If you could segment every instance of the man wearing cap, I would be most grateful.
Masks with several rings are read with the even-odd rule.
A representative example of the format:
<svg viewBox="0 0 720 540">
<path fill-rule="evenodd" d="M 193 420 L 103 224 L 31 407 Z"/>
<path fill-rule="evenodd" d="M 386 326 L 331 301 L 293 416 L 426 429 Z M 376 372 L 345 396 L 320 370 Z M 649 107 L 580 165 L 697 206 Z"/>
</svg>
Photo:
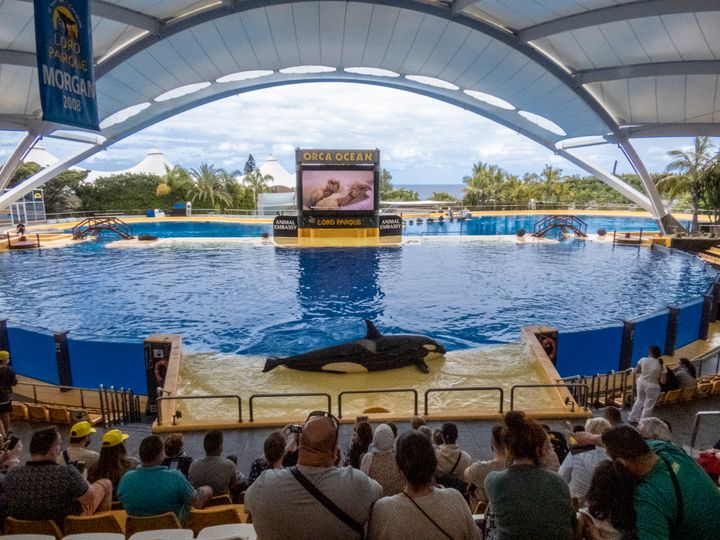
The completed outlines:
<svg viewBox="0 0 720 540">
<path fill-rule="evenodd" d="M 311 417 L 305 424 L 300 436 L 297 468 L 267 469 L 259 476 L 247 491 L 245 497 L 245 508 L 251 515 L 258 538 L 286 538 L 314 540 L 320 538 L 330 538 L 334 540 L 357 539 L 359 534 L 356 530 L 368 521 L 371 507 L 383 494 L 382 486 L 359 470 L 351 467 L 336 467 L 340 452 L 337 446 L 338 427 L 330 417 Z M 345 514 L 343 519 L 319 501 L 301 482 L 295 475 L 298 471 L 303 479 L 310 483 Z"/>
<path fill-rule="evenodd" d="M 0 429 L 0 435 L 6 438 L 10 429 L 10 419 L 12 411 L 12 387 L 18 384 L 15 373 L 9 363 L 10 356 L 8 351 L 0 350 Z"/>
<path fill-rule="evenodd" d="M 57 464 L 70 464 L 74 462 L 78 462 L 85 463 L 85 468 L 88 469 L 98 461 L 99 457 L 99 453 L 87 448 L 91 441 L 91 434 L 97 432 L 88 421 L 82 421 L 73 425 L 70 430 L 70 442 L 68 448 L 59 455 L 57 459 Z"/>
</svg>

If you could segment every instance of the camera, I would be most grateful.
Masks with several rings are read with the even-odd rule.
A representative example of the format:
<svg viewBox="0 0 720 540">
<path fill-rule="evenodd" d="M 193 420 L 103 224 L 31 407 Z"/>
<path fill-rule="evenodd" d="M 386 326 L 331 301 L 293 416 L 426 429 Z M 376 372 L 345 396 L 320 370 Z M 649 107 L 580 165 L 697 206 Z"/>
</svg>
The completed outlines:
<svg viewBox="0 0 720 540">
<path fill-rule="evenodd" d="M 289 429 L 290 433 L 298 433 L 298 434 L 302 432 L 302 426 L 298 424 L 293 424 L 295 425 L 291 425 Z"/>
</svg>

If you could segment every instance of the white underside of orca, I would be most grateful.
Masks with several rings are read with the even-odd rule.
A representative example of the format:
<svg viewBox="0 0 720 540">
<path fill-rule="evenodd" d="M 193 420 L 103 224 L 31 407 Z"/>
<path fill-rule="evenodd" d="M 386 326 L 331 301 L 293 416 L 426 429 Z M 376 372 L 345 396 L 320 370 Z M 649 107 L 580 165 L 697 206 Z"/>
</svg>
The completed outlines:
<svg viewBox="0 0 720 540">
<path fill-rule="evenodd" d="M 347 373 L 364 373 L 369 372 L 367 368 L 359 364 L 352 362 L 337 362 L 333 363 L 327 364 L 322 367 L 322 371 L 327 371 Z"/>
</svg>

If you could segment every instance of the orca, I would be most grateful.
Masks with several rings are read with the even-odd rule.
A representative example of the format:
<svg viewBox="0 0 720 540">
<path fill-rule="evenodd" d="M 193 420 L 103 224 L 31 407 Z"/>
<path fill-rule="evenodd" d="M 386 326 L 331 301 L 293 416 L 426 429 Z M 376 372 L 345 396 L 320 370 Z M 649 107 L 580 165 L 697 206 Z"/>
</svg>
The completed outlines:
<svg viewBox="0 0 720 540">
<path fill-rule="evenodd" d="M 294 370 L 333 373 L 354 373 L 380 371 L 414 365 L 423 373 L 429 373 L 429 368 L 425 361 L 438 359 L 446 353 L 445 348 L 438 342 L 428 337 L 420 335 L 382 335 L 371 321 L 365 320 L 368 334 L 362 339 L 285 358 L 269 357 L 266 361 L 263 372 L 268 372 L 281 365 Z"/>
</svg>

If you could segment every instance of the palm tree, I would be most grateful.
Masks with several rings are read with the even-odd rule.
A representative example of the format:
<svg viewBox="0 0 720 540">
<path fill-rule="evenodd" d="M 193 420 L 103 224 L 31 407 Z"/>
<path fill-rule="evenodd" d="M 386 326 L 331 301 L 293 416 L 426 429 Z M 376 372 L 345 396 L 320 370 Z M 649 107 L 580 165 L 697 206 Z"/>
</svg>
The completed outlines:
<svg viewBox="0 0 720 540">
<path fill-rule="evenodd" d="M 263 174 L 257 169 L 244 176 L 243 180 L 243 184 L 253 192 L 253 204 L 256 209 L 257 207 L 257 196 L 261 193 L 268 192 L 270 188 L 269 185 L 274 180 L 271 175 Z"/>
<path fill-rule="evenodd" d="M 204 203 L 209 203 L 214 209 L 216 206 L 216 201 L 228 205 L 232 202 L 232 196 L 228 190 L 227 181 L 228 173 L 223 169 L 207 163 L 202 163 L 198 169 L 192 169 L 189 171 L 190 183 L 188 189 L 188 195 L 192 202 L 198 201 Z"/>
<path fill-rule="evenodd" d="M 702 177 L 704 169 L 713 162 L 713 146 L 710 137 L 695 137 L 694 142 L 694 148 L 690 150 L 676 149 L 667 153 L 674 160 L 666 166 L 666 171 L 675 173 L 660 179 L 657 184 L 658 188 L 670 197 L 675 198 L 686 193 L 690 194 L 693 215 L 691 227 L 691 232 L 698 232 L 698 209 L 703 193 L 703 184 Z"/>
<path fill-rule="evenodd" d="M 186 198 L 188 189 L 190 187 L 191 181 L 190 176 L 187 170 L 180 166 L 176 166 L 171 169 L 166 165 L 165 168 L 165 173 L 157 187 L 156 194 L 158 196 L 164 196 L 174 192 L 178 198 Z"/>
<path fill-rule="evenodd" d="M 473 165 L 473 169 L 472 176 L 466 177 L 462 181 L 468 186 L 464 191 L 466 192 L 462 203 L 468 206 L 479 206 L 491 201 L 496 201 L 501 193 L 501 189 L 507 175 L 499 166 L 480 162 Z"/>
</svg>

